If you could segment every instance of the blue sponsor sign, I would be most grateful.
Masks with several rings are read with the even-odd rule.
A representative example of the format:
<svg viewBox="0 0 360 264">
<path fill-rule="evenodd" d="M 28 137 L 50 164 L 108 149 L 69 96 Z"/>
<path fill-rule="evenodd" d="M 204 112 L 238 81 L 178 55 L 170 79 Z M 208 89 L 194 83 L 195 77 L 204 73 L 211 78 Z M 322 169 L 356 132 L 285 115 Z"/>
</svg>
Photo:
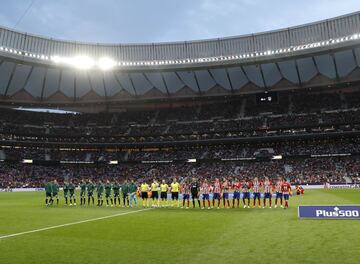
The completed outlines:
<svg viewBox="0 0 360 264">
<path fill-rule="evenodd" d="M 336 206 L 299 206 L 298 209 L 298 215 L 300 219 L 304 219 L 308 218 L 313 219 L 360 219 L 360 205 L 354 205 L 338 206 L 334 205 Z"/>
</svg>

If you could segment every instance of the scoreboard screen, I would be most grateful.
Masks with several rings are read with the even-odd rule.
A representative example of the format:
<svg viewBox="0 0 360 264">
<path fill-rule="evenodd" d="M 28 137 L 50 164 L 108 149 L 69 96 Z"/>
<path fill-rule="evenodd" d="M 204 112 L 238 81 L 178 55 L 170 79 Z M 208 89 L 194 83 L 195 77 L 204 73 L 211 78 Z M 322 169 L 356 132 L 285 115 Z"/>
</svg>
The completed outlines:
<svg viewBox="0 0 360 264">
<path fill-rule="evenodd" d="M 256 96 L 256 100 L 257 104 L 270 104 L 277 103 L 278 101 L 278 97 L 276 92 L 267 92 L 269 93 L 265 93 L 257 94 Z"/>
</svg>

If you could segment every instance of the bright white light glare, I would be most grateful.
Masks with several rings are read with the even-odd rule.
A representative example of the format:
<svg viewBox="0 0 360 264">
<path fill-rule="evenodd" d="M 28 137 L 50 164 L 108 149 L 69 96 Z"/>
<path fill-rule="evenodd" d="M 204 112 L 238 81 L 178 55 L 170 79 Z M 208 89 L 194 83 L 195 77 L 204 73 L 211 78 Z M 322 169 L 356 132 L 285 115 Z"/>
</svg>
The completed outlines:
<svg viewBox="0 0 360 264">
<path fill-rule="evenodd" d="M 198 161 L 195 159 L 188 159 L 187 162 L 190 163 L 195 163 Z"/>
<path fill-rule="evenodd" d="M 103 70 L 109 70 L 115 67 L 116 66 L 116 62 L 110 58 L 104 57 L 102 58 L 100 58 L 98 62 L 98 67 Z"/>
<path fill-rule="evenodd" d="M 31 159 L 23 159 L 22 163 L 27 164 L 32 164 L 33 162 L 33 160 Z"/>
<path fill-rule="evenodd" d="M 271 158 L 274 160 L 281 160 L 282 159 L 282 155 L 276 155 Z"/>
<path fill-rule="evenodd" d="M 113 160 L 109 161 L 110 166 L 111 165 L 115 165 L 118 164 L 118 161 L 116 160 Z"/>
<path fill-rule="evenodd" d="M 89 69 L 95 66 L 95 61 L 91 58 L 87 56 L 75 56 L 77 57 L 70 58 L 69 63 L 73 65 L 75 67 L 79 69 Z"/>
</svg>

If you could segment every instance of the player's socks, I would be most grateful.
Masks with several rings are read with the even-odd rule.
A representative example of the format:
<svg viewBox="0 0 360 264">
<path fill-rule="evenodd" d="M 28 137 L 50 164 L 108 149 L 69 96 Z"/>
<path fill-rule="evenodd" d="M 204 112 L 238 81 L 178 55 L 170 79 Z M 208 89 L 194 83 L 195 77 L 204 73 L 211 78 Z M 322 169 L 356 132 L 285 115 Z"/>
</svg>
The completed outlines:
<svg viewBox="0 0 360 264">
<path fill-rule="evenodd" d="M 215 200 L 213 198 L 212 203 L 213 208 L 215 205 Z"/>
<path fill-rule="evenodd" d="M 218 200 L 218 209 L 220 206 L 220 200 Z"/>
<path fill-rule="evenodd" d="M 68 204 L 68 198 L 65 198 L 65 202 L 67 206 Z"/>
<path fill-rule="evenodd" d="M 203 208 L 205 208 L 205 200 L 203 200 Z"/>
<path fill-rule="evenodd" d="M 230 201 L 228 199 L 227 202 L 228 208 L 230 208 Z"/>
<path fill-rule="evenodd" d="M 201 208 L 201 203 L 199 199 L 198 200 L 197 199 L 199 208 Z"/>
<path fill-rule="evenodd" d="M 48 199 L 45 199 L 45 204 L 48 205 Z"/>
</svg>

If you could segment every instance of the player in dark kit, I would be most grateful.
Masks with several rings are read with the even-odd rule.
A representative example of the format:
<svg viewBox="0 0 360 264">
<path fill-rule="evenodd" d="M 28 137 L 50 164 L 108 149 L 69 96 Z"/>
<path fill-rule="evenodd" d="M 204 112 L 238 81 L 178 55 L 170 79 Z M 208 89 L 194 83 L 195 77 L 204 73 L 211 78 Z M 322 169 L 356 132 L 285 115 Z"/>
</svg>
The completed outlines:
<svg viewBox="0 0 360 264">
<path fill-rule="evenodd" d="M 70 204 L 71 207 L 73 204 L 76 205 L 75 188 L 75 185 L 71 182 L 73 181 L 70 181 L 68 186 L 69 190 Z"/>
<path fill-rule="evenodd" d="M 201 208 L 200 195 L 200 186 L 198 182 L 195 178 L 193 178 L 191 184 L 191 194 L 192 198 L 193 208 L 195 208 L 195 200 L 197 200 L 199 208 Z"/>
<path fill-rule="evenodd" d="M 116 181 L 113 185 L 113 198 L 114 204 L 116 207 L 117 200 L 120 207 L 121 203 L 120 196 L 120 191 L 121 185 Z"/>
<path fill-rule="evenodd" d="M 52 198 L 52 184 L 51 182 L 47 182 L 45 185 L 45 189 L 46 197 L 45 202 L 46 206 L 49 206 L 51 204 Z"/>
<path fill-rule="evenodd" d="M 104 189 L 104 185 L 101 180 L 98 183 L 97 188 L 96 186 L 97 196 L 98 202 L 97 206 L 102 206 L 103 204 L 103 197 Z"/>
<path fill-rule="evenodd" d="M 80 184 L 80 199 L 81 205 L 85 205 L 86 197 L 85 199 L 86 192 L 86 188 L 87 184 L 86 184 L 85 180 L 82 180 Z"/>
<path fill-rule="evenodd" d="M 106 202 L 106 206 L 109 206 L 109 200 L 110 198 L 111 206 L 113 206 L 113 201 L 111 195 L 112 185 L 108 179 L 105 185 L 105 194 Z"/>
<path fill-rule="evenodd" d="M 128 189 L 128 183 L 126 179 L 122 185 L 121 184 L 121 189 L 123 200 L 123 206 L 126 207 L 129 205 L 128 192 L 129 194 Z"/>
<path fill-rule="evenodd" d="M 69 191 L 69 184 L 68 182 L 64 182 L 63 191 L 64 192 L 65 204 L 68 205 Z"/>
<path fill-rule="evenodd" d="M 93 206 L 94 204 L 94 197 L 95 185 L 90 179 L 87 185 L 87 191 L 88 201 L 88 205 L 90 205 L 90 201 L 91 199 Z"/>
<path fill-rule="evenodd" d="M 56 199 L 57 205 L 59 205 L 59 183 L 58 185 L 56 178 L 52 183 L 52 193 L 51 204 L 53 204 L 53 201 L 55 197 Z"/>
</svg>

